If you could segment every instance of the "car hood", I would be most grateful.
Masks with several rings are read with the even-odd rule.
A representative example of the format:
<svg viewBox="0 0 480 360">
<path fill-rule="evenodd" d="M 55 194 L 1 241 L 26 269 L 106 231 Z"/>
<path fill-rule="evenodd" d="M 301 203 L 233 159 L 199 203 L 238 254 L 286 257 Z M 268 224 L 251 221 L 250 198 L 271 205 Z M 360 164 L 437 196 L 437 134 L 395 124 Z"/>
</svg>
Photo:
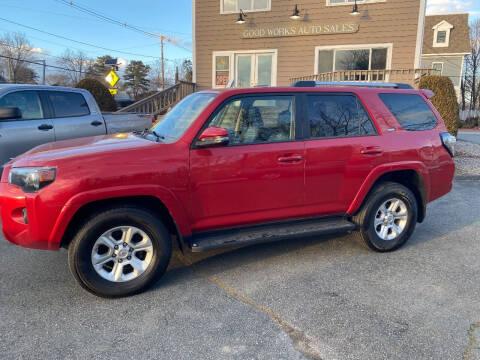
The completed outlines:
<svg viewBox="0 0 480 360">
<path fill-rule="evenodd" d="M 15 158 L 12 162 L 16 166 L 31 166 L 35 163 L 47 163 L 51 161 L 56 161 L 85 156 L 94 154 L 98 155 L 110 152 L 117 152 L 122 150 L 135 149 L 154 146 L 159 144 L 145 139 L 130 133 L 122 133 L 118 134 L 72 139 L 49 143 L 38 146 L 23 154 Z"/>
</svg>

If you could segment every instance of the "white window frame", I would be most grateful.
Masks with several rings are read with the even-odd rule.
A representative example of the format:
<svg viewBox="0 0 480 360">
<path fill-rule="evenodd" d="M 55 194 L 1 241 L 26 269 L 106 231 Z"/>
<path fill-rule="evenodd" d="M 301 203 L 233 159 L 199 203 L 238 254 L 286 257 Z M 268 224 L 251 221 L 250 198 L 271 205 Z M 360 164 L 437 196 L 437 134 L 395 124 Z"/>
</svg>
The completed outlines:
<svg viewBox="0 0 480 360">
<path fill-rule="evenodd" d="M 236 0 L 236 10 L 232 11 L 225 11 L 224 8 L 224 0 L 220 0 L 220 14 L 238 14 L 240 11 L 238 4 L 238 0 Z M 266 0 L 268 1 L 267 8 L 265 9 L 256 9 L 248 10 L 242 9 L 243 13 L 258 12 L 264 12 L 271 11 L 271 4 L 272 0 Z M 253 7 L 253 1 L 255 0 L 251 0 L 252 2 L 252 9 Z"/>
<path fill-rule="evenodd" d="M 212 54 L 212 89 L 221 89 L 226 87 L 224 86 L 216 86 L 216 56 L 229 56 L 229 81 L 235 79 L 236 73 L 236 55 L 257 54 L 272 54 L 272 82 L 271 86 L 276 86 L 277 82 L 277 67 L 278 49 L 267 49 L 263 50 L 245 50 L 223 51 L 214 51 Z"/>
<path fill-rule="evenodd" d="M 326 0 L 326 6 L 343 6 L 348 5 L 352 6 L 354 3 L 354 1 L 350 1 L 346 0 L 342 3 L 332 3 L 331 0 Z M 383 3 L 388 1 L 386 0 L 357 0 L 357 4 L 362 4 L 379 3 Z"/>
<path fill-rule="evenodd" d="M 434 68 L 434 64 L 440 64 L 441 66 L 440 74 L 438 75 L 442 75 L 443 73 L 444 63 L 442 62 L 432 62 L 432 69 L 436 69 Z"/>
<path fill-rule="evenodd" d="M 387 48 L 386 70 L 390 70 L 392 61 L 393 45 L 392 43 L 385 43 L 381 44 L 373 44 L 351 45 L 327 46 L 315 46 L 315 55 L 314 74 L 318 74 L 319 56 L 319 51 L 323 50 L 370 50 L 376 48 Z M 333 72 L 337 71 L 335 67 L 336 51 L 334 51 L 333 64 Z M 371 66 L 371 50 L 370 52 L 369 67 Z M 342 72 L 343 70 L 337 70 Z"/>
<path fill-rule="evenodd" d="M 431 29 L 434 30 L 433 41 L 433 47 L 448 47 L 449 45 L 451 29 L 455 28 L 454 27 L 453 25 L 444 20 L 436 25 Z M 444 43 L 438 43 L 437 40 L 438 32 L 440 31 L 445 31 L 446 33 L 446 38 Z"/>
</svg>

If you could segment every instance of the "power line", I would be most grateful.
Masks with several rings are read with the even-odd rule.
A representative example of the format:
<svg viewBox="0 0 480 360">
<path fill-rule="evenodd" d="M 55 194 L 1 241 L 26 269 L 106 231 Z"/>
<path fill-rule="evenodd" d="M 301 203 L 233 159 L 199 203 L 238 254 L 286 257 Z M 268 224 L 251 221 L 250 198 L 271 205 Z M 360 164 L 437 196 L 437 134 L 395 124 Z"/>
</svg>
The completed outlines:
<svg viewBox="0 0 480 360">
<path fill-rule="evenodd" d="M 61 70 L 75 72 L 82 74 L 80 73 L 85 73 L 89 70 L 88 69 L 84 71 L 74 69 L 70 69 L 53 65 L 44 64 L 43 62 L 41 63 L 24 59 L 18 59 L 13 57 L 2 55 L 0 55 L 0 58 L 4 58 L 22 62 L 33 64 L 41 66 L 44 66 Z M 100 74 L 96 74 L 94 75 L 98 75 Z"/>
<path fill-rule="evenodd" d="M 58 2 L 74 8 L 82 12 L 98 18 L 109 23 L 113 24 L 135 31 L 144 35 L 152 37 L 156 39 L 160 39 L 163 38 L 173 45 L 182 49 L 186 51 L 191 52 L 191 50 L 181 45 L 176 43 L 171 39 L 169 37 L 157 34 L 144 30 L 139 27 L 132 25 L 128 24 L 125 22 L 112 18 L 76 4 L 71 1 L 63 0 L 54 0 Z"/>
<path fill-rule="evenodd" d="M 25 28 L 36 31 L 52 36 L 73 42 L 92 47 L 97 48 L 108 51 L 113 52 L 121 53 L 134 56 L 144 57 L 158 59 L 161 57 L 134 53 L 112 49 L 95 45 L 81 41 L 76 40 L 60 35 L 52 33 L 36 28 L 26 25 L 15 22 L 4 18 L 0 17 L 0 20 Z"/>
</svg>

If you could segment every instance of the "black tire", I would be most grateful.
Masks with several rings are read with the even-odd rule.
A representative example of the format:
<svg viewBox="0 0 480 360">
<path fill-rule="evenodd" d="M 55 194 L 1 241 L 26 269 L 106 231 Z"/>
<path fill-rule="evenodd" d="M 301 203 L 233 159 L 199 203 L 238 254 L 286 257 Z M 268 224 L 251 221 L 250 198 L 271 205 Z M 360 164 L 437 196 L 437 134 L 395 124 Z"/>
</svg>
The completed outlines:
<svg viewBox="0 0 480 360">
<path fill-rule="evenodd" d="M 68 261 L 71 273 L 83 288 L 96 295 L 108 298 L 128 296 L 141 292 L 158 280 L 166 272 L 172 253 L 170 235 L 163 223 L 157 218 L 144 209 L 133 207 L 122 207 L 103 210 L 95 214 L 80 226 L 68 249 Z M 147 268 L 137 278 L 123 282 L 116 282 L 108 280 L 99 275 L 93 266 L 91 257 L 93 247 L 97 239 L 105 232 L 118 226 L 134 226 L 148 235 L 153 246 L 153 254 Z"/>
<path fill-rule="evenodd" d="M 385 182 L 378 185 L 372 190 L 358 214 L 353 217 L 353 221 L 358 225 L 359 231 L 355 232 L 356 238 L 373 250 L 379 252 L 387 252 L 396 250 L 406 243 L 411 236 L 416 226 L 418 215 L 418 207 L 416 199 L 412 191 L 400 184 L 393 182 Z M 407 217 L 406 224 L 403 231 L 394 240 L 383 240 L 377 233 L 375 226 L 375 218 L 381 205 L 390 199 L 399 199 L 406 205 L 407 211 Z"/>
</svg>

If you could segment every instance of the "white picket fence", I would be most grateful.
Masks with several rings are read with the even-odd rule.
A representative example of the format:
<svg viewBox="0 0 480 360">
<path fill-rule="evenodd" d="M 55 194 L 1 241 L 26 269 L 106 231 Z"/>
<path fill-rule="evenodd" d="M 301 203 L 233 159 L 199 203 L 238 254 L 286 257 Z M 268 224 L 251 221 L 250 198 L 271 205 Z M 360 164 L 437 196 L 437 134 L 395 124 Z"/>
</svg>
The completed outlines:
<svg viewBox="0 0 480 360">
<path fill-rule="evenodd" d="M 460 116 L 460 120 L 464 121 L 468 118 L 473 117 L 480 117 L 480 109 L 476 109 L 472 110 L 460 110 L 459 115 Z"/>
</svg>

